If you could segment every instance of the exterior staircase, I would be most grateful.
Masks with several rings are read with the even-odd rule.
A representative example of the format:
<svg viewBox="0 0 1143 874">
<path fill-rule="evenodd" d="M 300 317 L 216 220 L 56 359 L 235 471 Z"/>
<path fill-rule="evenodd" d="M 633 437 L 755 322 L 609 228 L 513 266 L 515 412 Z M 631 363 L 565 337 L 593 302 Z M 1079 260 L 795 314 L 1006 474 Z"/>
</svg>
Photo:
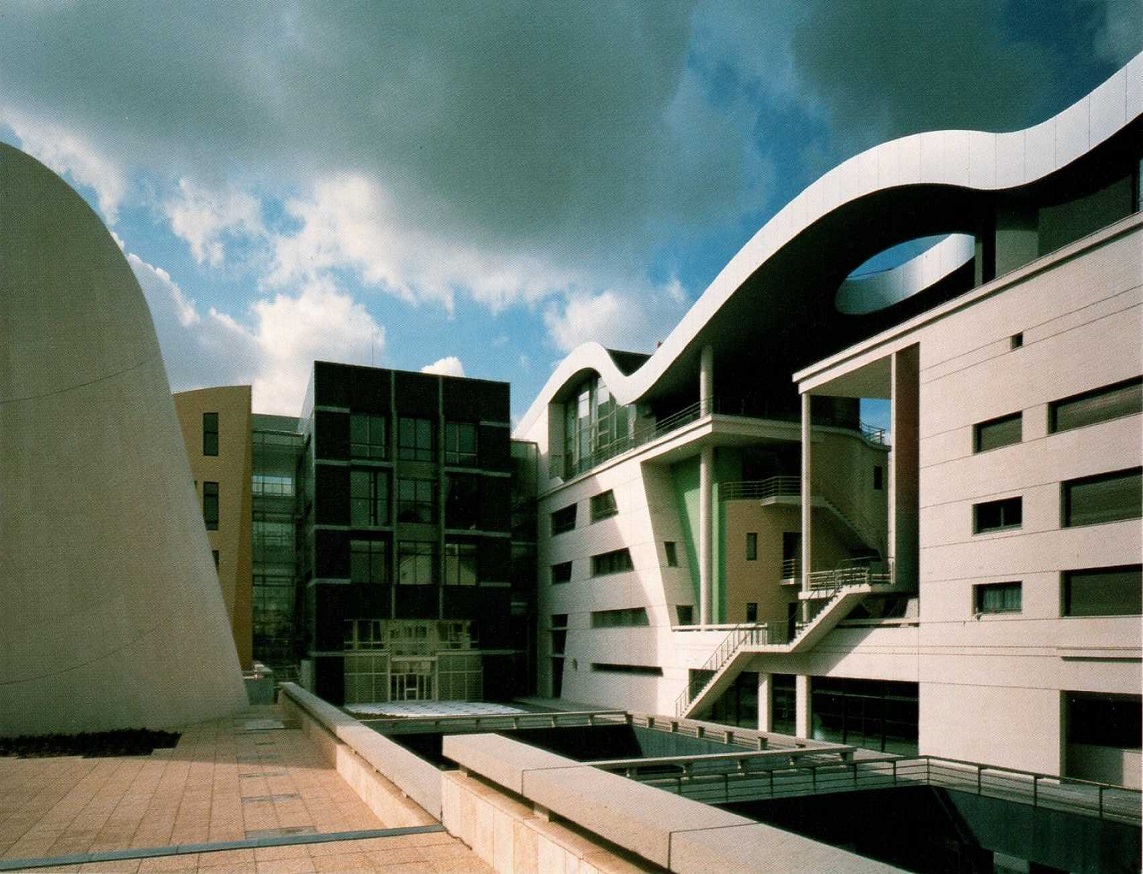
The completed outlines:
<svg viewBox="0 0 1143 874">
<path fill-rule="evenodd" d="M 692 679 L 676 701 L 676 716 L 693 718 L 710 707 L 730 686 L 755 654 L 791 654 L 803 652 L 812 648 L 841 621 L 860 600 L 893 584 L 893 573 L 880 571 L 875 564 L 843 566 L 835 570 L 813 572 L 810 576 L 811 589 L 807 597 L 812 612 L 807 621 L 798 624 L 791 639 L 785 625 L 760 624 L 740 627 L 731 631 L 701 668 L 693 672 Z"/>
</svg>

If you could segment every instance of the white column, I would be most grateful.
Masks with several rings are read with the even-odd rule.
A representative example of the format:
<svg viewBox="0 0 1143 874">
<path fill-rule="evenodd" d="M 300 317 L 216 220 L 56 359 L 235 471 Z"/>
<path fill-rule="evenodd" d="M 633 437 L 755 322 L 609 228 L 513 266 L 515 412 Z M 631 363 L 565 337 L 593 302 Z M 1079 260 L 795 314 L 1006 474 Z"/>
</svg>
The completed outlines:
<svg viewBox="0 0 1143 874">
<path fill-rule="evenodd" d="M 705 626 L 712 623 L 713 605 L 713 554 L 712 543 L 713 521 L 713 446 L 704 446 L 700 452 L 699 554 L 700 625 Z"/>
<path fill-rule="evenodd" d="M 713 412 L 713 349 L 709 344 L 701 349 L 700 366 L 700 415 L 705 415 Z"/>
<path fill-rule="evenodd" d="M 812 447 L 811 396 L 808 392 L 801 395 L 801 570 L 802 592 L 808 592 L 810 587 L 811 558 L 812 552 L 812 465 L 811 461 Z"/>
<path fill-rule="evenodd" d="M 758 676 L 757 699 L 757 714 L 758 730 L 764 732 L 772 731 L 771 714 L 771 674 L 764 672 L 759 672 Z"/>
<path fill-rule="evenodd" d="M 796 707 L 795 712 L 795 735 L 799 737 L 808 738 L 812 737 L 811 696 L 811 676 L 799 674 L 795 676 Z"/>
</svg>

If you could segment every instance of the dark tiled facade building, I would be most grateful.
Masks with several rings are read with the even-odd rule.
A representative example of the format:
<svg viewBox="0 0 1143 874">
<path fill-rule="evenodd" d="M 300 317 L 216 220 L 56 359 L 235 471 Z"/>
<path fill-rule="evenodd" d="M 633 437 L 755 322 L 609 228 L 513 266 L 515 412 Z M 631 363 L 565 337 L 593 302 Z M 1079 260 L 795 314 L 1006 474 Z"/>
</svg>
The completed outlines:
<svg viewBox="0 0 1143 874">
<path fill-rule="evenodd" d="M 532 610 L 527 580 L 517 581 L 517 596 L 513 598 L 512 497 L 513 463 L 509 416 L 509 387 L 506 383 L 316 362 L 301 424 L 305 440 L 299 465 L 296 513 L 299 525 L 298 574 L 303 606 L 302 634 L 303 681 L 311 679 L 315 693 L 336 704 L 395 700 L 493 700 L 519 693 Z"/>
</svg>

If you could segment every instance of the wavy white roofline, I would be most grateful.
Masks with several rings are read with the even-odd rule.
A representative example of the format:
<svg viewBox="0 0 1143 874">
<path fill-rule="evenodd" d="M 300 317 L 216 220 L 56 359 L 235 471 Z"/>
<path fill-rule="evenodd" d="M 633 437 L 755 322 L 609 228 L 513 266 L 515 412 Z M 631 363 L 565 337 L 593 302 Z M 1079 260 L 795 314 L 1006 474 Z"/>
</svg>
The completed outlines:
<svg viewBox="0 0 1143 874">
<path fill-rule="evenodd" d="M 1143 114 L 1143 52 L 1089 94 L 1048 120 L 1020 131 L 1003 133 L 957 130 L 923 132 L 883 143 L 851 158 L 824 174 L 780 210 L 725 266 L 656 351 L 637 371 L 625 376 L 602 346 L 591 341 L 576 348 L 561 361 L 521 420 L 516 432 L 523 437 L 535 424 L 550 401 L 577 375 L 589 370 L 599 374 L 619 403 L 633 403 L 643 397 L 678 359 L 722 306 L 778 251 L 820 219 L 843 206 L 880 191 L 911 186 L 950 186 L 985 192 L 1023 187 L 1049 176 L 1100 145 Z M 915 278 L 928 277 L 928 271 L 916 271 Z"/>
</svg>

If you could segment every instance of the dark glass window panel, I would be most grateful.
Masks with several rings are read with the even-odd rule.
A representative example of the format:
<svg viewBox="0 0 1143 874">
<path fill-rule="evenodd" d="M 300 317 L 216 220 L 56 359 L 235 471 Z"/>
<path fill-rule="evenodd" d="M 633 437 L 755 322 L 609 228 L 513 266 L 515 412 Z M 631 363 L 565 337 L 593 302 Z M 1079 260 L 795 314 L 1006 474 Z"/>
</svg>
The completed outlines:
<svg viewBox="0 0 1143 874">
<path fill-rule="evenodd" d="M 745 556 L 746 560 L 751 561 L 757 560 L 758 548 L 758 536 L 756 532 L 750 532 L 746 534 Z"/>
<path fill-rule="evenodd" d="M 350 576 L 351 582 L 359 584 L 371 584 L 380 585 L 388 582 L 388 561 L 387 544 L 382 541 L 351 541 L 350 546 L 351 553 L 350 570 Z"/>
<path fill-rule="evenodd" d="M 1022 438 L 1022 412 L 1008 415 L 974 425 L 974 452 L 981 452 L 1021 442 Z"/>
<path fill-rule="evenodd" d="M 593 496 L 590 501 L 590 510 L 592 523 L 594 522 L 614 516 L 618 513 L 617 506 L 613 491 L 609 490 L 597 495 Z"/>
<path fill-rule="evenodd" d="M 628 549 L 624 548 L 592 556 L 592 576 L 600 576 L 624 572 L 633 570 L 633 563 Z"/>
<path fill-rule="evenodd" d="M 361 414 L 352 414 L 350 418 L 350 453 L 353 458 L 382 459 L 387 458 L 387 417 L 379 415 Z"/>
<path fill-rule="evenodd" d="M 979 585 L 974 586 L 974 608 L 976 613 L 993 613 L 1020 612 L 1022 608 L 1022 584 L 1018 582 L 1005 582 Z"/>
<path fill-rule="evenodd" d="M 574 530 L 576 524 L 577 508 L 577 504 L 572 504 L 568 506 L 556 511 L 551 514 L 551 533 L 554 535 Z"/>
<path fill-rule="evenodd" d="M 1049 427 L 1052 432 L 1064 431 L 1129 415 L 1138 414 L 1143 410 L 1143 378 L 1137 377 L 1130 380 L 1060 400 L 1049 405 Z"/>
<path fill-rule="evenodd" d="M 476 465 L 478 460 L 477 444 L 477 426 L 470 423 L 447 422 L 445 428 L 445 464 L 460 465 Z"/>
<path fill-rule="evenodd" d="M 1141 696 L 1116 696 L 1085 693 L 1068 693 L 1067 698 L 1067 741 L 1071 744 L 1084 744 L 1124 749 L 1140 749 L 1143 724 L 1141 717 Z"/>
<path fill-rule="evenodd" d="M 404 460 L 431 461 L 435 459 L 432 422 L 428 419 L 403 417 L 399 421 L 399 457 Z"/>
<path fill-rule="evenodd" d="M 431 523 L 436 522 L 436 481 L 425 479 L 402 478 L 398 482 L 398 522 Z"/>
<path fill-rule="evenodd" d="M 1122 471 L 1065 482 L 1062 489 L 1063 511 L 1063 523 L 1065 527 L 1095 524 L 1139 518 L 1143 515 L 1143 471 L 1137 469 Z"/>
<path fill-rule="evenodd" d="M 444 581 L 445 585 L 462 586 L 477 586 L 478 574 L 478 549 L 476 544 L 462 543 L 446 543 L 444 559 Z"/>
<path fill-rule="evenodd" d="M 1143 614 L 1143 568 L 1139 565 L 1066 571 L 1063 576 L 1064 597 L 1064 614 L 1068 616 L 1115 616 L 1128 615 L 1135 616 Z"/>
<path fill-rule="evenodd" d="M 572 562 L 565 562 L 551 566 L 551 580 L 553 584 L 560 584 L 570 582 L 572 573 Z"/>
<path fill-rule="evenodd" d="M 1010 528 L 1020 527 L 1022 523 L 1022 497 L 1013 497 L 974 505 L 974 532 L 979 533 Z"/>
<path fill-rule="evenodd" d="M 649 619 L 645 608 L 641 607 L 591 612 L 591 623 L 593 628 L 640 627 L 649 626 Z"/>
<path fill-rule="evenodd" d="M 479 527 L 480 499 L 480 477 L 469 474 L 447 474 L 445 482 L 446 495 L 445 500 L 445 524 L 446 528 L 471 530 Z"/>
<path fill-rule="evenodd" d="M 437 555 L 435 543 L 403 540 L 398 547 L 398 584 L 403 585 L 433 585 L 437 579 Z"/>
<path fill-rule="evenodd" d="M 219 456 L 219 414 L 215 412 L 203 412 L 202 417 L 203 439 L 203 456 Z"/>
<path fill-rule="evenodd" d="M 678 567 L 677 543 L 674 541 L 665 541 L 664 545 L 666 561 L 668 567 Z"/>
<path fill-rule="evenodd" d="M 385 526 L 389 524 L 389 475 L 387 471 L 356 469 L 350 471 L 350 523 L 356 527 L 370 527 Z"/>
<path fill-rule="evenodd" d="M 206 530 L 217 530 L 219 526 L 219 486 L 217 482 L 203 481 L 203 513 Z"/>
</svg>

